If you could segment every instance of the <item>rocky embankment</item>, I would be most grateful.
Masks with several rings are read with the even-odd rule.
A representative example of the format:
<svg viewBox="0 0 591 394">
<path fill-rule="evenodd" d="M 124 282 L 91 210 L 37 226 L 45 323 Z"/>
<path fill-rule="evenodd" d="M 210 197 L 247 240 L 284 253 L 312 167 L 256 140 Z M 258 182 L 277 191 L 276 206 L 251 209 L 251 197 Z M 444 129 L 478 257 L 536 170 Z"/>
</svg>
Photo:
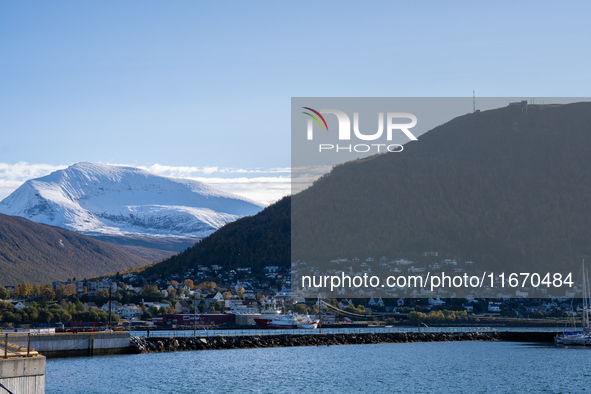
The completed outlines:
<svg viewBox="0 0 591 394">
<path fill-rule="evenodd" d="M 280 335 L 258 336 L 217 337 L 203 338 L 149 338 L 131 337 L 131 349 L 137 353 L 163 352 L 170 351 L 256 348 L 306 346 L 323 346 L 353 344 L 399 343 L 422 342 L 463 341 L 497 341 L 502 340 L 526 342 L 553 342 L 555 333 L 536 333 L 518 332 L 510 333 L 488 332 L 467 332 L 465 333 L 408 333 L 364 334 Z"/>
</svg>

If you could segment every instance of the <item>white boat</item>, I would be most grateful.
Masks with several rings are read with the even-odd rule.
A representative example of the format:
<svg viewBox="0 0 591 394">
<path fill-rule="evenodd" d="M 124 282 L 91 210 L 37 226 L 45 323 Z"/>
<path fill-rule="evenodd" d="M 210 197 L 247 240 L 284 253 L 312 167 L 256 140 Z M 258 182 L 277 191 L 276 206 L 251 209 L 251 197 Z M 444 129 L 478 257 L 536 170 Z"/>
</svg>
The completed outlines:
<svg viewBox="0 0 591 394">
<path fill-rule="evenodd" d="M 591 345 L 591 332 L 587 332 L 587 333 L 575 335 L 571 335 L 563 336 L 558 343 L 558 339 L 557 338 L 557 343 L 564 345 L 573 345 L 582 346 Z"/>
<path fill-rule="evenodd" d="M 299 328 L 308 329 L 316 329 L 319 323 L 319 320 L 312 319 L 307 315 L 300 315 L 296 313 L 291 313 L 283 314 L 278 310 L 267 310 L 262 313 L 260 318 L 255 318 L 254 320 L 258 327 L 262 329 L 295 329 Z"/>
<path fill-rule="evenodd" d="M 297 327 L 303 329 L 315 329 L 317 328 L 320 321 L 319 319 L 312 319 L 309 315 L 301 316 L 303 315 L 298 315 L 296 319 L 297 323 Z"/>
<path fill-rule="evenodd" d="M 297 325 L 294 319 L 287 315 L 283 315 L 281 311 L 277 309 L 269 309 L 262 312 L 260 318 L 255 318 L 254 320 L 258 327 L 262 329 L 288 329 L 297 328 Z"/>
</svg>

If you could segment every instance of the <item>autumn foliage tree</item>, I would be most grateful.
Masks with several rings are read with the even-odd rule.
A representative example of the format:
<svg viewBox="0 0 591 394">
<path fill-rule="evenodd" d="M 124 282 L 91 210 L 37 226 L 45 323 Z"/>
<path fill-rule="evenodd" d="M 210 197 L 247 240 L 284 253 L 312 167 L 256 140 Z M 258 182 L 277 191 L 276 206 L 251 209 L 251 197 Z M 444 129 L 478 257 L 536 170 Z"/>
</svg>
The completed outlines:
<svg viewBox="0 0 591 394">
<path fill-rule="evenodd" d="M 69 284 L 67 285 L 66 285 L 64 294 L 67 296 L 77 295 L 77 288 L 75 284 Z"/>
<path fill-rule="evenodd" d="M 52 286 L 49 284 L 47 284 L 40 288 L 41 294 L 41 295 L 45 297 L 48 301 L 52 301 L 55 297 L 56 295 L 54 291 Z"/>
<path fill-rule="evenodd" d="M 12 298 L 18 299 L 20 298 L 24 298 L 28 297 L 32 289 L 32 286 L 28 284 L 24 283 L 14 288 L 12 294 Z"/>
<path fill-rule="evenodd" d="M 59 300 L 61 300 L 65 294 L 66 290 L 66 287 L 62 284 L 56 288 L 56 298 Z"/>
</svg>

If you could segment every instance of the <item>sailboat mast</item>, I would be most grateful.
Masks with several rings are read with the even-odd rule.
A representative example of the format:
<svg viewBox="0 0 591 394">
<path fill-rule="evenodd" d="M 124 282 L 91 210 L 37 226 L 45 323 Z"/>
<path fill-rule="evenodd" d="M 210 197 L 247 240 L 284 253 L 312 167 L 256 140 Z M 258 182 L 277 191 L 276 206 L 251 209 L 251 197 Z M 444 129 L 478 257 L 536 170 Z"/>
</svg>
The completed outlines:
<svg viewBox="0 0 591 394">
<path fill-rule="evenodd" d="M 591 330 L 591 326 L 589 318 L 589 309 L 591 306 L 591 298 L 590 300 L 591 295 L 588 271 L 588 268 L 584 273 L 584 279 L 586 279 L 586 289 L 585 287 L 586 292 L 584 294 L 584 314 L 586 321 L 586 328 Z"/>
<path fill-rule="evenodd" d="M 583 293 L 583 332 L 589 329 L 589 314 L 588 316 L 589 300 L 588 298 L 589 294 L 589 287 L 587 271 L 584 264 L 584 259 L 582 265 L 582 269 Z"/>
<path fill-rule="evenodd" d="M 583 290 L 583 319 L 584 331 L 586 331 L 588 327 L 587 305 L 587 297 L 586 288 L 584 285 Z M 586 280 L 586 276 L 584 271 L 583 273 L 583 278 L 585 282 Z"/>
</svg>

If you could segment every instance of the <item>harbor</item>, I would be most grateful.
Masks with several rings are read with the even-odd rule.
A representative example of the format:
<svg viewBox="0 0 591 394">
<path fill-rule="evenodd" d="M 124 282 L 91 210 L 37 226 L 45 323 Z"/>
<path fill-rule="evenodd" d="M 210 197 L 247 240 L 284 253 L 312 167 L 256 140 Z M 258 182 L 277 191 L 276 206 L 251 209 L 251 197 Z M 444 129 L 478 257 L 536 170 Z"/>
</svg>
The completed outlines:
<svg viewBox="0 0 591 394">
<path fill-rule="evenodd" d="M 197 392 L 202 393 L 295 393 L 305 391 L 316 393 L 359 393 L 368 392 L 377 393 L 410 392 L 414 393 L 447 392 L 472 394 L 522 392 L 580 393 L 588 391 L 588 378 L 584 377 L 589 367 L 589 349 L 561 347 L 550 343 L 475 340 L 430 342 L 365 344 L 337 346 L 290 346 L 259 348 L 224 349 L 203 351 L 167 351 L 103 357 L 60 358 L 47 360 L 46 394 L 57 393 L 62 394 L 131 392 L 180 394 Z"/>
<path fill-rule="evenodd" d="M 51 363 L 58 360 L 75 359 L 85 364 L 92 359 L 111 360 L 117 364 L 118 357 L 136 357 L 177 352 L 188 354 L 194 353 L 197 360 L 223 350 L 243 352 L 256 351 L 275 352 L 290 348 L 360 348 L 365 349 L 369 346 L 393 346 L 390 351 L 395 352 L 407 345 L 419 346 L 431 343 L 455 343 L 449 350 L 463 348 L 462 343 L 517 343 L 558 348 L 565 346 L 554 345 L 558 331 L 551 328 L 506 327 L 501 329 L 488 327 L 351 327 L 346 328 L 288 329 L 241 329 L 207 330 L 201 329 L 99 332 L 37 333 L 2 333 L 2 348 L 0 370 L 0 383 L 12 392 L 43 392 L 46 379 L 46 358 L 51 372 L 51 365 L 65 365 Z M 53 385 L 49 392 L 59 392 Z M 111 361 L 102 361 L 98 363 L 110 365 Z M 132 358 L 127 361 L 134 363 Z"/>
</svg>

